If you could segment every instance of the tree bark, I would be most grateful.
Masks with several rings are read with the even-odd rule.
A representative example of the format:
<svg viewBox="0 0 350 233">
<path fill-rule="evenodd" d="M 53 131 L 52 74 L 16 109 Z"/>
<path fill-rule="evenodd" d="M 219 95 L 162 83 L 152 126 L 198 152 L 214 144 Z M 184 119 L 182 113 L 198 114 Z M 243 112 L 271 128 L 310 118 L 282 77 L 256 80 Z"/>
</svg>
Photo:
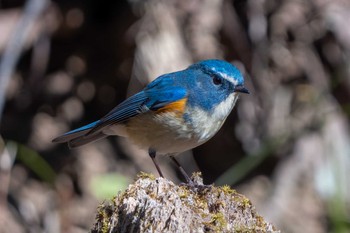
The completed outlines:
<svg viewBox="0 0 350 233">
<path fill-rule="evenodd" d="M 116 232 L 120 233 L 143 232 L 272 232 L 281 232 L 276 230 L 273 225 L 265 221 L 264 218 L 257 214 L 255 208 L 246 197 L 227 186 L 217 187 L 213 185 L 203 185 L 200 175 L 196 173 L 193 177 L 194 185 L 176 185 L 172 182 L 163 178 L 154 178 L 154 176 L 141 173 L 135 183 L 130 185 L 127 190 L 115 197 L 111 203 L 103 203 L 98 209 L 96 220 L 91 232 Z"/>
</svg>

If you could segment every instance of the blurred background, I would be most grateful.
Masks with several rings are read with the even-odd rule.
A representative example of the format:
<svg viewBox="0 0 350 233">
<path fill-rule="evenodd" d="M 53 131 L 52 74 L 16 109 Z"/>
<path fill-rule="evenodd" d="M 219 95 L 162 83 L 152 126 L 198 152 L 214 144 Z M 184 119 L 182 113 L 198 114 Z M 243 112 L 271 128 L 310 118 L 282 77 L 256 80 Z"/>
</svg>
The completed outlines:
<svg viewBox="0 0 350 233">
<path fill-rule="evenodd" d="M 112 1 L 82 0 L 0 0 L 0 232 L 86 232 L 94 223 L 95 211 L 99 204 L 127 187 L 140 171 L 158 174 L 146 152 L 138 149 L 123 138 L 112 137 L 71 151 L 66 145 L 50 143 L 53 138 L 69 130 L 98 119 L 127 97 L 138 91 L 159 75 L 182 69 L 199 60 L 211 58 L 224 59 L 237 65 L 244 74 L 250 95 L 242 95 L 235 108 L 218 134 L 207 143 L 179 157 L 187 172 L 202 171 L 204 183 L 228 184 L 251 199 L 260 214 L 284 232 L 350 232 L 350 183 L 349 179 L 350 155 L 350 1 L 346 0 L 176 0 L 126 0 Z M 168 158 L 158 157 L 167 178 L 179 183 L 182 178 Z"/>
</svg>

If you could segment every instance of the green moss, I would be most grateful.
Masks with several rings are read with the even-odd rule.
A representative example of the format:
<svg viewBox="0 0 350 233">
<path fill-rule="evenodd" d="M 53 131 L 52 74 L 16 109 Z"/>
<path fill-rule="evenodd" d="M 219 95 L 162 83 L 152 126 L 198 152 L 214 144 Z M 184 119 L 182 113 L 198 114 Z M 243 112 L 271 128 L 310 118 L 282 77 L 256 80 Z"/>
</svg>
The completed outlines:
<svg viewBox="0 0 350 233">
<path fill-rule="evenodd" d="M 178 189 L 178 194 L 181 199 L 183 199 L 188 198 L 189 194 L 189 190 L 183 186 L 180 186 L 179 191 Z"/>
<path fill-rule="evenodd" d="M 257 223 L 255 224 L 263 229 L 266 229 L 267 225 L 266 222 L 265 222 L 263 217 L 259 215 L 256 216 Z"/>
<path fill-rule="evenodd" d="M 108 228 L 109 214 L 107 214 L 106 209 L 105 203 L 102 203 L 98 208 L 97 221 L 98 223 L 102 223 L 102 227 L 100 228 L 102 233 L 106 233 L 108 232 Z"/>
<path fill-rule="evenodd" d="M 250 206 L 252 205 L 250 200 L 248 198 L 244 197 L 243 197 L 241 201 L 242 204 L 244 208 L 252 207 Z"/>
<path fill-rule="evenodd" d="M 242 208 L 245 209 L 251 207 L 252 205 L 250 200 L 244 196 L 239 194 L 233 196 L 233 201 L 237 203 L 240 203 Z"/>
<path fill-rule="evenodd" d="M 217 213 L 212 216 L 212 222 L 215 223 L 216 223 L 217 227 L 218 225 L 220 229 L 224 229 L 227 225 L 227 222 L 223 214 L 221 213 Z"/>
<path fill-rule="evenodd" d="M 146 178 L 153 180 L 155 180 L 156 179 L 154 175 L 149 173 L 141 172 L 137 175 L 137 179 L 148 179 Z"/>
<path fill-rule="evenodd" d="M 223 186 L 219 188 L 226 194 L 231 194 L 231 195 L 236 193 L 236 191 L 235 190 L 230 188 L 230 186 L 226 185 Z"/>
<path fill-rule="evenodd" d="M 223 214 L 221 213 L 216 213 L 211 215 L 211 220 L 209 222 L 205 222 L 204 225 L 205 225 L 210 229 L 216 232 L 221 232 L 226 229 L 227 225 L 227 222 Z"/>
<path fill-rule="evenodd" d="M 194 195 L 194 200 L 196 204 L 196 208 L 199 209 L 203 210 L 208 209 L 208 202 L 205 196 L 203 195 L 201 195 L 197 193 L 197 194 Z"/>
</svg>

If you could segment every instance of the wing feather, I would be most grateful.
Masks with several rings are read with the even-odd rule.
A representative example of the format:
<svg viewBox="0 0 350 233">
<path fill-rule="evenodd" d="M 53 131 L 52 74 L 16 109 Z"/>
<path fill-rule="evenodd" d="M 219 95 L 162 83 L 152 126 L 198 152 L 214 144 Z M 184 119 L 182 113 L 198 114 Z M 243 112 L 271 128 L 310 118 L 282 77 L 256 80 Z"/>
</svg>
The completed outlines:
<svg viewBox="0 0 350 233">
<path fill-rule="evenodd" d="M 180 101 L 186 97 L 187 93 L 185 89 L 174 84 L 174 78 L 171 73 L 160 77 L 152 82 L 142 91 L 130 97 L 118 105 L 102 118 L 99 120 L 64 134 L 53 140 L 55 142 L 68 142 L 70 147 L 77 147 L 96 140 L 106 137 L 107 135 L 103 133 L 103 129 L 111 125 L 124 122 L 135 116 L 146 113 L 150 111 L 156 111 L 160 109 L 163 111 L 170 109 L 169 104 L 172 108 L 181 109 L 186 102 Z"/>
<path fill-rule="evenodd" d="M 91 135 L 99 132 L 105 127 L 111 125 L 120 123 L 126 121 L 135 116 L 145 113 L 149 111 L 155 111 L 166 106 L 171 103 L 175 102 L 182 99 L 186 97 L 187 93 L 185 89 L 177 86 L 169 85 L 172 80 L 164 76 L 159 81 L 158 79 L 153 82 L 142 91 L 127 99 L 123 102 L 110 111 L 107 115 L 100 119 L 99 123 L 86 134 Z"/>
</svg>

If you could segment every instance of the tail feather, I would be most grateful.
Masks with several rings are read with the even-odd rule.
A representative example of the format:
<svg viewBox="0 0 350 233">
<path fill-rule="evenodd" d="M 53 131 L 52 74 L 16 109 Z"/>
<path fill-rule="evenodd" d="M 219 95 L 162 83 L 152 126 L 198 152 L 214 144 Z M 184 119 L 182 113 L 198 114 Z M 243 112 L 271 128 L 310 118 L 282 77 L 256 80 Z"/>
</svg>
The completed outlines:
<svg viewBox="0 0 350 233">
<path fill-rule="evenodd" d="M 100 121 L 96 121 L 89 124 L 79 128 L 66 133 L 52 140 L 52 142 L 59 143 L 63 143 L 68 142 L 69 144 L 78 145 L 78 144 L 82 145 L 87 143 L 91 141 L 95 138 L 97 139 L 102 138 L 103 133 L 101 132 L 87 136 L 84 135 L 88 134 L 99 122 Z M 78 143 L 79 140 L 86 142 L 86 143 Z M 90 141 L 87 140 L 90 139 Z M 72 147 L 77 147 L 75 146 L 74 146 Z"/>
<path fill-rule="evenodd" d="M 68 141 L 68 144 L 70 148 L 74 148 L 79 147 L 81 146 L 97 140 L 107 137 L 109 135 L 104 134 L 103 132 L 99 132 L 99 133 L 91 135 L 84 135 L 80 136 Z"/>
<path fill-rule="evenodd" d="M 68 142 L 76 138 L 80 137 L 84 135 L 88 132 L 90 131 L 88 130 L 84 130 L 82 131 L 77 132 L 69 134 L 68 134 L 69 132 L 58 137 L 52 140 L 52 142 L 57 143 L 63 143 Z"/>
</svg>

